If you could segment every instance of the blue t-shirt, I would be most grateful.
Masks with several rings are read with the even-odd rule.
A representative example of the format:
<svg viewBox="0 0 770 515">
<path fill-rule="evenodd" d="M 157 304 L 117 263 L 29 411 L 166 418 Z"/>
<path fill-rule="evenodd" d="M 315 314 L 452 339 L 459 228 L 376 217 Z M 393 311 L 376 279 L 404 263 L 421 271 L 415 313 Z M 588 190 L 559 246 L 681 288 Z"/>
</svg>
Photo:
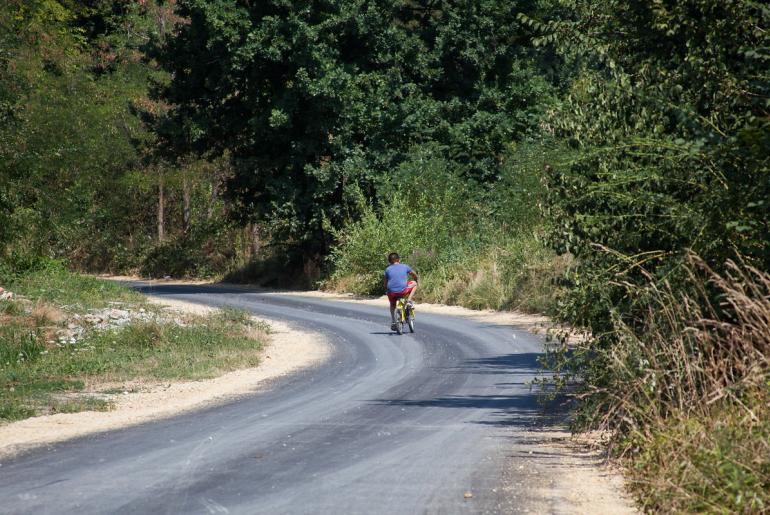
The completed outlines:
<svg viewBox="0 0 770 515">
<path fill-rule="evenodd" d="M 407 288 L 408 280 L 408 273 L 413 271 L 409 265 L 398 263 L 388 266 L 385 270 L 384 275 L 387 280 L 387 293 L 399 293 L 403 291 Z"/>
</svg>

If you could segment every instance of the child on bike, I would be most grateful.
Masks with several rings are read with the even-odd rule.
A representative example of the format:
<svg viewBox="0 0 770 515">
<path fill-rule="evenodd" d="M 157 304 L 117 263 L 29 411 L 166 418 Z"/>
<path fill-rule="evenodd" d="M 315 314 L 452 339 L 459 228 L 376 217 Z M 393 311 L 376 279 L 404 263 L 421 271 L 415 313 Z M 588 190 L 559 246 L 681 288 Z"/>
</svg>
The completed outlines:
<svg viewBox="0 0 770 515">
<path fill-rule="evenodd" d="M 392 321 L 391 330 L 396 330 L 396 322 L 395 313 L 396 303 L 399 298 L 407 297 L 407 302 L 410 306 L 417 287 L 417 282 L 418 278 L 417 274 L 409 265 L 401 263 L 399 253 L 393 252 L 388 255 L 388 260 L 390 264 L 384 271 L 384 284 L 390 304 L 390 312 Z M 414 280 L 409 280 L 410 275 Z"/>
</svg>

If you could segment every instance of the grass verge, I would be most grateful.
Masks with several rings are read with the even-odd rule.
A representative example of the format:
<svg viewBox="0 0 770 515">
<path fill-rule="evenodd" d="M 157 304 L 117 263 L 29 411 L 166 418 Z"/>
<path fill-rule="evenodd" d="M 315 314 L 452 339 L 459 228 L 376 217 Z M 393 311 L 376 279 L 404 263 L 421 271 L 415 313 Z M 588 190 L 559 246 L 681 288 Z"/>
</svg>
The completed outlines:
<svg viewBox="0 0 770 515">
<path fill-rule="evenodd" d="M 716 273 L 696 256 L 690 256 L 688 282 L 676 288 L 649 277 L 647 288 L 633 291 L 646 307 L 643 317 L 635 320 L 614 319 L 617 338 L 614 345 L 602 347 L 594 341 L 585 342 L 571 354 L 583 373 L 586 386 L 580 416 L 613 434 L 613 448 L 628 471 L 629 484 L 645 511 L 672 513 L 767 513 L 770 509 L 770 275 L 742 262 L 728 262 L 726 273 Z"/>
<path fill-rule="evenodd" d="M 61 344 L 52 339 L 52 332 L 71 325 L 72 315 L 118 303 L 123 311 L 151 309 L 142 296 L 112 283 L 55 269 L 35 271 L 6 284 L 21 296 L 12 301 L 0 301 L 0 421 L 6 422 L 43 414 L 110 409 L 109 395 L 99 394 L 99 385 L 141 380 L 192 380 L 209 378 L 234 369 L 257 366 L 260 351 L 269 331 L 267 324 L 254 321 L 248 313 L 233 309 L 226 309 L 207 316 L 167 316 L 156 312 L 153 317 L 131 320 L 122 326 L 101 330 L 87 330 L 75 344 Z"/>
</svg>

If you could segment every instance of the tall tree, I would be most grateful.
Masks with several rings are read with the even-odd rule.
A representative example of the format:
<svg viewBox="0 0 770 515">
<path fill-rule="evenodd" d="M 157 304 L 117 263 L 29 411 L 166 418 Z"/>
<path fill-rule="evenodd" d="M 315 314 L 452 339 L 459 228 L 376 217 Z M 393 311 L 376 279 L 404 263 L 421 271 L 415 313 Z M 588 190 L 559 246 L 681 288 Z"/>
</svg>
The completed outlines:
<svg viewBox="0 0 770 515">
<path fill-rule="evenodd" d="M 184 0 L 178 13 L 187 20 L 157 56 L 174 78 L 168 86 L 159 89 L 160 96 L 174 106 L 172 114 L 156 126 L 172 154 L 231 151 L 234 173 L 227 185 L 227 195 L 238 207 L 233 213 L 268 224 L 274 237 L 294 243 L 311 255 L 325 252 L 332 240 L 325 228 L 356 216 L 362 195 L 371 199 L 396 165 L 409 157 L 414 147 L 430 143 L 462 165 L 469 181 L 495 182 L 508 143 L 522 137 L 536 122 L 533 114 L 548 88 L 531 59 L 528 32 L 516 20 L 517 12 L 533 12 L 535 2 L 504 3 L 497 1 L 371 1 L 355 0 L 303 1 Z"/>
<path fill-rule="evenodd" d="M 558 126 L 578 151 L 579 158 L 567 166 L 556 166 L 550 180 L 554 244 L 580 258 L 566 315 L 573 322 L 592 327 L 597 334 L 610 334 L 612 312 L 623 316 L 630 324 L 636 318 L 635 297 L 626 294 L 628 284 L 644 284 L 649 280 L 636 265 L 641 264 L 657 278 L 675 281 L 686 250 L 693 249 L 718 270 L 737 252 L 761 269 L 770 270 L 770 88 L 770 7 L 751 0 L 691 0 L 631 1 L 605 0 L 568 2 L 575 9 L 570 19 L 530 23 L 545 33 L 541 42 L 555 44 L 565 57 L 579 63 L 583 70 L 558 116 Z"/>
</svg>

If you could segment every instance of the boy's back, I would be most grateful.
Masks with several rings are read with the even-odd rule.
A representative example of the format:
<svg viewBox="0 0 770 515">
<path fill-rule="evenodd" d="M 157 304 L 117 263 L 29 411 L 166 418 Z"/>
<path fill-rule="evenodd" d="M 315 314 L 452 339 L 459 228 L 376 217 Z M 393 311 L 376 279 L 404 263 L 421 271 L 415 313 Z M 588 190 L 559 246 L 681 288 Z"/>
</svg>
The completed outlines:
<svg viewBox="0 0 770 515">
<path fill-rule="evenodd" d="M 410 266 L 399 262 L 389 265 L 385 270 L 384 274 L 387 281 L 387 293 L 399 293 L 407 289 L 408 285 L 408 274 L 413 271 Z"/>
</svg>

